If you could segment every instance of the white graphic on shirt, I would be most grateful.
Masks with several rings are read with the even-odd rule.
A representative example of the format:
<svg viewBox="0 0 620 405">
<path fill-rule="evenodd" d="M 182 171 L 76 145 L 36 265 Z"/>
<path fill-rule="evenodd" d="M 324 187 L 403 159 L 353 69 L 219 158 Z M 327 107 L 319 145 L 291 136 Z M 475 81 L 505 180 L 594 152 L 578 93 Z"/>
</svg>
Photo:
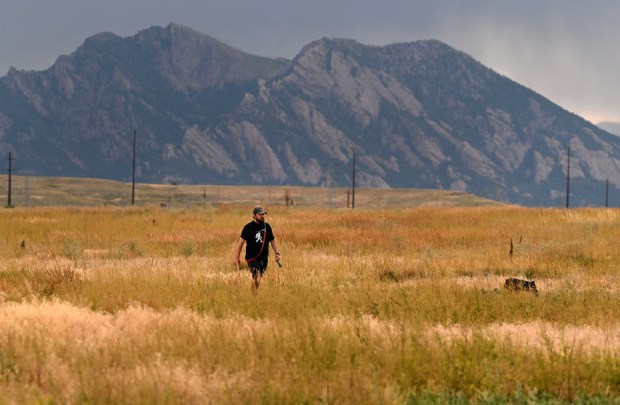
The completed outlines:
<svg viewBox="0 0 620 405">
<path fill-rule="evenodd" d="M 262 234 L 261 236 L 261 231 L 258 231 L 255 236 L 256 242 L 258 243 L 262 243 L 263 241 Z"/>
</svg>

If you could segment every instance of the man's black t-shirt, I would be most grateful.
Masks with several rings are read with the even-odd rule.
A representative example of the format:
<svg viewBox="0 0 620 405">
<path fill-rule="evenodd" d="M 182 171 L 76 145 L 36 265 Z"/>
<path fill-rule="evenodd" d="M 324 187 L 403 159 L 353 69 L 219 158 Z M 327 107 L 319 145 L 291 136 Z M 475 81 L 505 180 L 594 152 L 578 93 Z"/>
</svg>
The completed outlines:
<svg viewBox="0 0 620 405">
<path fill-rule="evenodd" d="M 245 257 L 246 261 L 251 260 L 266 260 L 268 257 L 268 245 L 274 238 L 270 225 L 266 223 L 263 225 L 252 221 L 244 226 L 240 235 L 246 242 L 246 252 Z"/>
</svg>

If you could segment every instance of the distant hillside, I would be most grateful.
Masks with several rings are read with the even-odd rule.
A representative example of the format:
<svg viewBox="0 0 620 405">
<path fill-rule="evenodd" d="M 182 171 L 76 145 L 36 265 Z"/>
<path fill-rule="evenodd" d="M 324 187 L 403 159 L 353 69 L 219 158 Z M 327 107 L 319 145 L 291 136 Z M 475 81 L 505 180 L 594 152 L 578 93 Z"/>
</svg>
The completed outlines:
<svg viewBox="0 0 620 405">
<path fill-rule="evenodd" d="M 261 205 L 270 206 L 285 206 L 288 198 L 289 207 L 293 209 L 306 207 L 344 209 L 352 205 L 352 194 L 346 189 L 334 187 L 239 186 L 188 185 L 164 184 L 149 184 L 137 183 L 135 191 L 135 206 L 160 206 L 164 208 L 185 208 L 208 207 L 224 205 L 247 206 Z M 16 208 L 54 206 L 99 207 L 103 206 L 114 207 L 131 206 L 132 184 L 113 180 L 95 179 L 29 176 L 13 176 L 12 181 L 11 205 Z M 355 209 L 396 209 L 421 206 L 436 207 L 498 206 L 503 204 L 477 196 L 457 191 L 409 189 L 363 189 L 356 190 Z M 8 206 L 7 190 L 3 187 L 0 191 L 1 206 Z M 7 176 L 0 176 L 0 184 L 7 184 Z"/>
<path fill-rule="evenodd" d="M 269 79 L 288 66 L 288 62 L 246 54 L 209 37 L 182 26 L 172 24 L 165 28 L 155 27 L 145 30 L 130 38 L 122 38 L 110 33 L 102 33 L 87 39 L 81 47 L 70 55 L 60 57 L 50 69 L 40 72 L 12 70 L 0 80 L 0 152 L 14 151 L 17 169 L 31 169 L 37 174 L 105 178 L 127 180 L 131 177 L 132 138 L 134 128 L 138 134 L 139 177 L 143 180 L 161 182 L 187 181 L 199 171 L 195 163 L 187 159 L 180 147 L 184 132 L 195 125 L 207 126 L 235 109 L 248 91 L 255 91 L 258 79 Z M 198 178 L 208 177 L 199 173 Z"/>
<path fill-rule="evenodd" d="M 620 186 L 620 140 L 532 91 L 478 63 L 469 56 L 438 41 L 419 41 L 378 47 L 364 45 L 352 40 L 324 38 L 306 45 L 293 60 L 271 59 L 244 53 L 186 27 L 174 23 L 164 28 L 154 26 L 126 39 L 106 32 L 87 39 L 73 54 L 61 56 L 51 68 L 41 72 L 12 70 L 0 80 L 0 157 L 13 152 L 15 171 L 39 175 L 102 178 L 124 181 L 131 180 L 133 130 L 137 130 L 137 178 L 144 183 L 281 185 L 349 187 L 352 181 L 353 150 L 356 154 L 356 184 L 360 187 L 443 189 L 469 192 L 497 200 L 528 205 L 564 206 L 568 149 L 570 145 L 571 205 L 601 205 L 604 183 L 609 180 L 613 202 Z"/>
</svg>

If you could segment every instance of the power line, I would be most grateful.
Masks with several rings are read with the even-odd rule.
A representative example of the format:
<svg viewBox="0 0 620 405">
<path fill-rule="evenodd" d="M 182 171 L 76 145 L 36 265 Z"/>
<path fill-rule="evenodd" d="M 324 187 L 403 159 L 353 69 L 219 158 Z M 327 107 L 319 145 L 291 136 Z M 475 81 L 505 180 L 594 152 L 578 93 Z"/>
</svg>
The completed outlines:
<svg viewBox="0 0 620 405">
<path fill-rule="evenodd" d="M 566 185 L 566 207 L 568 210 L 569 206 L 570 184 L 570 146 L 568 146 L 567 151 L 567 164 Z"/>
<path fill-rule="evenodd" d="M 12 162 L 13 158 L 11 152 L 9 152 L 8 157 L 8 196 L 7 207 L 10 208 L 12 207 Z"/>
<path fill-rule="evenodd" d="M 354 209 L 355 207 L 355 187 L 356 167 L 356 148 L 352 148 L 353 153 L 353 157 L 352 180 L 352 203 L 351 208 Z"/>
</svg>

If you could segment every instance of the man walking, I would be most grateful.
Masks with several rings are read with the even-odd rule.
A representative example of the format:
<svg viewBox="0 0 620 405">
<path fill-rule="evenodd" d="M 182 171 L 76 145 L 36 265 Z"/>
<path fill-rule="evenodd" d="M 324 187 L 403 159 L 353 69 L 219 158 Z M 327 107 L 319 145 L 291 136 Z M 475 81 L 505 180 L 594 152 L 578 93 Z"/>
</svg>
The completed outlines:
<svg viewBox="0 0 620 405">
<path fill-rule="evenodd" d="M 264 221 L 267 214 L 263 207 L 255 207 L 253 210 L 253 221 L 245 225 L 242 230 L 236 249 L 235 260 L 238 270 L 240 266 L 240 254 L 244 243 L 247 243 L 246 250 L 245 259 L 252 273 L 253 285 L 253 289 L 259 288 L 261 277 L 267 268 L 269 251 L 268 244 L 271 243 L 275 253 L 275 260 L 279 263 L 281 257 L 277 242 L 269 224 Z"/>
</svg>

